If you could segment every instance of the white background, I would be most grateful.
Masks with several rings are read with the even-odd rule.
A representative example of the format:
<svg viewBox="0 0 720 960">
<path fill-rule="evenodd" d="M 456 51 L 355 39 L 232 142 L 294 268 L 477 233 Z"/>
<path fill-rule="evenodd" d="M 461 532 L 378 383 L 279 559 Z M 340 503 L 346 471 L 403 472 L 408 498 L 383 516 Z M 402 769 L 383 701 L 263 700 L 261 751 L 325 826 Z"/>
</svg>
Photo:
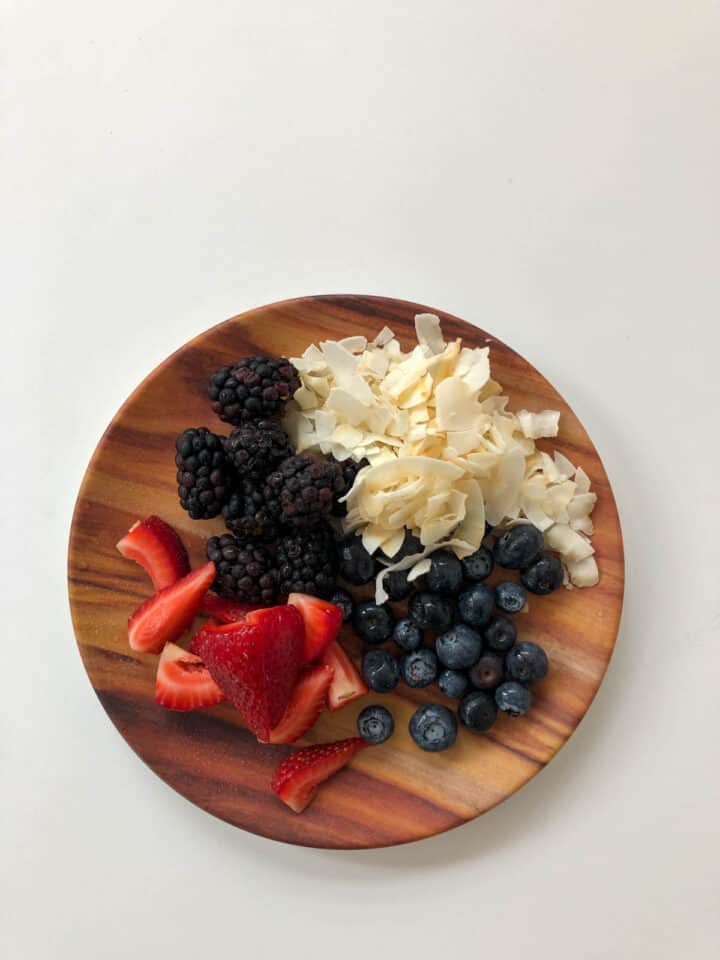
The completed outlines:
<svg viewBox="0 0 720 960">
<path fill-rule="evenodd" d="M 348 958 L 374 957 L 705 958 L 717 956 L 719 902 L 720 462 L 718 362 L 720 307 L 720 5 L 708 0 L 567 0 L 432 2 L 416 0 L 203 0 L 3 0 L 0 191 L 3 456 L 0 518 L 4 630 L 0 706 L 0 954 L 10 960 L 210 956 Z M 495 811 L 446 836 L 403 848 L 363 853 L 324 853 L 278 845 L 235 830 L 192 807 L 151 774 L 117 735 L 92 692 L 74 647 L 63 567 L 72 505 L 87 460 L 108 419 L 139 380 L 183 341 L 232 314 L 275 299 L 320 292 L 366 292 L 416 299 L 481 323 L 533 361 L 572 402 L 604 456 L 622 514 L 628 560 L 626 609 L 616 653 L 598 699 L 573 739 L 539 778 Z"/>
</svg>

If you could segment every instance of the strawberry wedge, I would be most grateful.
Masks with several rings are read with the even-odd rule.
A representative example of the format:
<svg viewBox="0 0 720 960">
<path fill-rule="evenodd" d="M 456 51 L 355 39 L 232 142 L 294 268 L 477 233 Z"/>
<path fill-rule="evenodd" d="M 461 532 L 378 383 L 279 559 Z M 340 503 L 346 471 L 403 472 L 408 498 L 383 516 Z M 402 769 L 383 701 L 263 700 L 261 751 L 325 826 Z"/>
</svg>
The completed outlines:
<svg viewBox="0 0 720 960">
<path fill-rule="evenodd" d="M 338 710 L 354 700 L 367 694 L 368 689 L 352 662 L 336 639 L 327 647 L 320 662 L 333 669 L 333 677 L 328 692 L 328 708 L 332 711 Z"/>
<path fill-rule="evenodd" d="M 188 556 L 184 546 L 175 530 L 157 516 L 152 515 L 144 520 L 136 522 L 115 546 L 123 556 L 140 564 L 151 578 L 155 590 L 159 591 L 171 585 L 188 574 L 190 570 Z"/>
<path fill-rule="evenodd" d="M 288 603 L 296 607 L 301 613 L 305 628 L 305 662 L 309 663 L 317 659 L 337 636 L 342 624 L 342 611 L 337 605 L 310 595 L 298 593 L 291 593 L 288 598 Z"/>
<path fill-rule="evenodd" d="M 296 813 L 300 813 L 310 804 L 317 792 L 319 785 L 345 766 L 358 751 L 369 746 L 368 742 L 356 737 L 330 743 L 306 747 L 294 752 L 284 760 L 276 770 L 270 787 L 286 805 Z"/>
<path fill-rule="evenodd" d="M 243 621 L 249 613 L 262 608 L 258 605 L 250 604 L 217 595 L 213 592 L 209 591 L 202 600 L 202 610 L 211 617 L 225 624 Z"/>
<path fill-rule="evenodd" d="M 146 601 L 131 615 L 128 624 L 128 635 L 131 648 L 139 652 L 156 653 L 160 651 L 166 642 L 175 642 L 191 623 L 198 611 L 203 598 L 215 576 L 215 564 L 209 562 L 162 590 Z"/>
<path fill-rule="evenodd" d="M 325 706 L 328 691 L 333 675 L 333 670 L 327 666 L 319 665 L 306 670 L 298 680 L 282 719 L 272 730 L 267 741 L 272 744 L 285 744 L 294 742 L 313 727 Z"/>
<path fill-rule="evenodd" d="M 198 657 L 172 643 L 166 643 L 159 660 L 156 678 L 155 701 L 165 708 L 178 711 L 186 711 L 213 706 L 224 700 L 224 694 L 212 678 L 207 668 Z"/>
</svg>

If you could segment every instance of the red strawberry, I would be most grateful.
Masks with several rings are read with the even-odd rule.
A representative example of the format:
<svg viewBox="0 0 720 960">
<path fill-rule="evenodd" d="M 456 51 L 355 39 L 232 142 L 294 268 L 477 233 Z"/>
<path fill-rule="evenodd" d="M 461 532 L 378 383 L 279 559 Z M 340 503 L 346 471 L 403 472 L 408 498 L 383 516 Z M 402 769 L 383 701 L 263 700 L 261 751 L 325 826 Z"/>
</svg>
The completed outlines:
<svg viewBox="0 0 720 960">
<path fill-rule="evenodd" d="M 370 745 L 360 738 L 354 737 L 330 743 L 306 747 L 294 752 L 283 761 L 275 772 L 271 785 L 274 792 L 296 813 L 302 812 L 313 799 L 320 784 L 342 768 L 356 752 Z"/>
<path fill-rule="evenodd" d="M 292 593 L 288 598 L 288 603 L 298 608 L 303 618 L 305 629 L 305 663 L 310 662 L 318 658 L 337 636 L 342 624 L 342 611 L 337 605 L 313 596 L 300 593 Z"/>
<path fill-rule="evenodd" d="M 185 711 L 216 705 L 224 699 L 224 695 L 212 677 L 200 658 L 172 643 L 167 643 L 164 648 L 160 657 L 156 676 L 155 699 L 158 704 L 172 710 Z"/>
<path fill-rule="evenodd" d="M 206 664 L 213 678 L 242 715 L 249 728 L 260 738 L 267 740 L 271 731 L 283 717 L 302 666 L 304 633 L 301 615 L 294 607 L 284 605 L 251 612 L 243 622 L 216 627 L 205 627 L 192 639 L 191 648 Z"/>
<path fill-rule="evenodd" d="M 141 605 L 131 616 L 128 623 L 129 642 L 132 649 L 141 652 L 158 653 L 166 642 L 174 642 L 191 623 L 199 609 L 203 598 L 215 576 L 215 564 L 210 562 L 157 593 Z"/>
<path fill-rule="evenodd" d="M 328 693 L 328 706 L 331 711 L 338 710 L 350 702 L 367 694 L 368 689 L 352 662 L 338 641 L 333 641 L 325 651 L 321 660 L 321 664 L 333 667 L 333 676 Z"/>
<path fill-rule="evenodd" d="M 149 575 L 156 591 L 164 589 L 183 577 L 189 572 L 190 568 L 187 552 L 175 530 L 157 516 L 150 516 L 144 520 L 136 522 L 122 539 L 115 545 L 122 555 L 139 563 Z"/>
<path fill-rule="evenodd" d="M 250 604 L 217 595 L 209 591 L 203 599 L 202 608 L 205 613 L 223 623 L 234 623 L 243 621 L 250 612 L 263 608 L 258 605 Z"/>
<path fill-rule="evenodd" d="M 281 721 L 271 731 L 267 742 L 274 744 L 284 744 L 294 742 L 313 727 L 325 705 L 328 688 L 332 680 L 333 672 L 330 667 L 319 665 L 308 669 L 300 676 L 294 688 L 289 702 Z"/>
</svg>

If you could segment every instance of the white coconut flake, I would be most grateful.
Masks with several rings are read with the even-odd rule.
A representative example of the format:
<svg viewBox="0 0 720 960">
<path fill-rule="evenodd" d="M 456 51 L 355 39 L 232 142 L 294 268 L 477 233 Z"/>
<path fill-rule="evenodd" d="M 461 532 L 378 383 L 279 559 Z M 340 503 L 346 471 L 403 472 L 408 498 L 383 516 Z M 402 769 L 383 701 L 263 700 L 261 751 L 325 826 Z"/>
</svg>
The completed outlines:
<svg viewBox="0 0 720 960">
<path fill-rule="evenodd" d="M 539 413 L 532 413 L 525 410 L 517 412 L 517 418 L 520 424 L 523 434 L 530 439 L 536 439 L 546 437 L 553 437 L 557 436 L 559 429 L 559 411 L 546 410 Z"/>
<path fill-rule="evenodd" d="M 445 342 L 442 334 L 439 317 L 433 314 L 425 313 L 415 315 L 415 326 L 418 342 L 422 345 L 428 347 L 432 355 L 442 353 L 445 347 Z"/>
</svg>

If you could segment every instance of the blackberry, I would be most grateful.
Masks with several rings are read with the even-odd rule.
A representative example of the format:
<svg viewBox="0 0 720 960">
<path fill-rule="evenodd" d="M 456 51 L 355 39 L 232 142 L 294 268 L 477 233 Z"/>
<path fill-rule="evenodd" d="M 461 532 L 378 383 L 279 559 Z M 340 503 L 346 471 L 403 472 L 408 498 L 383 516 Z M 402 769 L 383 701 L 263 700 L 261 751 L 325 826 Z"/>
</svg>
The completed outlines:
<svg viewBox="0 0 720 960">
<path fill-rule="evenodd" d="M 251 603 L 272 603 L 277 597 L 277 576 L 274 568 L 275 562 L 269 547 L 255 541 L 239 539 L 229 534 L 212 537 L 208 540 L 206 551 L 208 559 L 216 564 L 216 577 L 214 586 L 218 593 Z"/>
<path fill-rule="evenodd" d="M 280 509 L 279 502 L 266 485 L 262 485 L 249 480 L 238 482 L 237 488 L 231 495 L 222 512 L 227 528 L 238 537 L 250 537 L 271 540 L 277 538 L 279 530 L 279 519 Z"/>
<path fill-rule="evenodd" d="M 225 444 L 227 458 L 241 477 L 257 481 L 262 480 L 284 460 L 294 453 L 287 434 L 273 421 L 264 420 L 257 423 L 244 424 L 236 428 L 230 435 Z"/>
<path fill-rule="evenodd" d="M 341 462 L 338 462 L 342 473 L 343 481 L 343 487 L 342 491 L 338 493 L 338 497 L 342 497 L 346 495 L 353 485 L 358 472 L 364 467 L 369 465 L 369 461 L 364 458 L 359 461 L 355 461 L 349 458 Z M 339 503 L 336 499 L 333 505 L 332 512 L 334 516 L 342 517 L 347 515 L 347 508 L 345 503 Z"/>
<path fill-rule="evenodd" d="M 209 381 L 208 392 L 213 410 L 223 421 L 237 425 L 248 421 L 259 420 L 281 414 L 285 404 L 300 386 L 300 381 L 294 366 L 285 358 L 271 358 L 264 355 L 244 358 L 213 373 Z"/>
<path fill-rule="evenodd" d="M 311 526 L 330 514 L 337 496 L 342 495 L 344 483 L 341 467 L 335 462 L 303 455 L 288 457 L 266 478 L 266 485 L 279 500 L 282 521 L 300 528 Z"/>
<path fill-rule="evenodd" d="M 230 470 L 224 448 L 223 438 L 211 433 L 206 427 L 186 429 L 176 440 L 176 457 L 178 492 L 181 505 L 193 519 L 209 519 L 218 515 L 230 496 L 232 487 Z"/>
<path fill-rule="evenodd" d="M 307 532 L 293 532 L 289 535 L 280 537 L 277 543 L 277 564 L 278 592 L 281 597 L 292 593 L 303 593 L 329 599 L 335 591 L 335 579 L 336 565 L 331 533 L 324 525 Z"/>
</svg>

